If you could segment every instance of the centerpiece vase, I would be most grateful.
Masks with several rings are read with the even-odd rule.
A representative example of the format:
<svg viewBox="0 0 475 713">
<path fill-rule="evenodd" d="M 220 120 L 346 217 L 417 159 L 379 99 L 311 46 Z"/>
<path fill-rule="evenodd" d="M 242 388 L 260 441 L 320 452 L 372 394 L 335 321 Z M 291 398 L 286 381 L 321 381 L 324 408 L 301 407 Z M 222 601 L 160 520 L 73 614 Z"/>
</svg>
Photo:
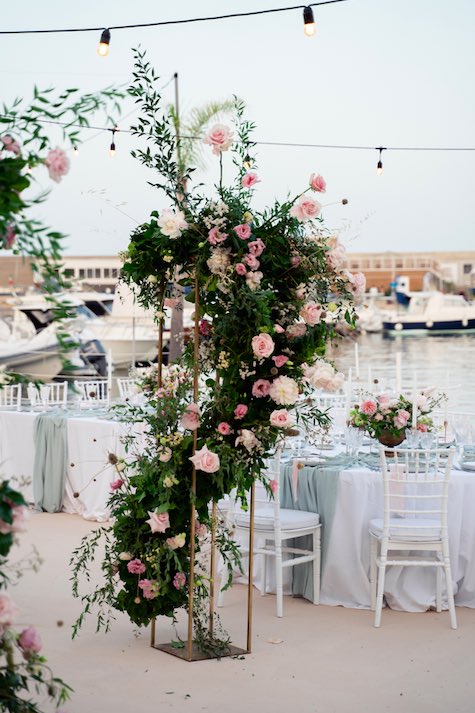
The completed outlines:
<svg viewBox="0 0 475 713">
<path fill-rule="evenodd" d="M 376 439 L 383 445 L 387 447 L 395 447 L 401 444 L 405 439 L 405 434 L 403 429 L 400 433 L 396 433 L 388 431 L 383 431 Z"/>
</svg>

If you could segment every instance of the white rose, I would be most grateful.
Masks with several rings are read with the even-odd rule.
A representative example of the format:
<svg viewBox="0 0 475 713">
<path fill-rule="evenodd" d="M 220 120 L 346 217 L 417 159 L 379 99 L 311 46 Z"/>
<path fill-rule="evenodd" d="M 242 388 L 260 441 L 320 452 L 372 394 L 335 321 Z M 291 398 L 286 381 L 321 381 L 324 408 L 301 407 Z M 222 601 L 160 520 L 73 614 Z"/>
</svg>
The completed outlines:
<svg viewBox="0 0 475 713">
<path fill-rule="evenodd" d="M 235 445 L 237 446 L 241 444 L 249 451 L 251 451 L 260 446 L 260 441 L 256 437 L 252 430 L 246 429 L 242 429 L 239 436 L 236 438 Z"/>
</svg>

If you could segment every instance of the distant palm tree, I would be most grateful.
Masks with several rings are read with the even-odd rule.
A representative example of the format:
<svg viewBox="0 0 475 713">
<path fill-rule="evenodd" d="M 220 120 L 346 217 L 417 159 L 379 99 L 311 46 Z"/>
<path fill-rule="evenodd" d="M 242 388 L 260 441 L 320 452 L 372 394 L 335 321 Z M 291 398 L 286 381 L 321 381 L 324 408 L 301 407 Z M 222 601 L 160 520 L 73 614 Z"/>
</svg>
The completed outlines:
<svg viewBox="0 0 475 713">
<path fill-rule="evenodd" d="M 184 119 L 177 115 L 175 107 L 170 105 L 168 111 L 175 127 L 176 134 L 180 137 L 177 160 L 180 175 L 184 175 L 188 167 L 195 166 L 204 170 L 206 166 L 203 149 L 203 142 L 194 138 L 202 136 L 205 128 L 211 121 L 219 121 L 223 114 L 231 112 L 235 106 L 235 99 L 229 99 L 221 102 L 210 102 L 200 107 L 193 108 Z M 172 313 L 170 329 L 169 355 L 168 357 L 169 363 L 176 361 L 181 355 L 183 351 L 183 288 L 176 282 L 174 288 L 174 297 L 179 300 L 177 306 L 172 308 Z M 186 193 L 186 182 L 182 187 Z"/>
</svg>

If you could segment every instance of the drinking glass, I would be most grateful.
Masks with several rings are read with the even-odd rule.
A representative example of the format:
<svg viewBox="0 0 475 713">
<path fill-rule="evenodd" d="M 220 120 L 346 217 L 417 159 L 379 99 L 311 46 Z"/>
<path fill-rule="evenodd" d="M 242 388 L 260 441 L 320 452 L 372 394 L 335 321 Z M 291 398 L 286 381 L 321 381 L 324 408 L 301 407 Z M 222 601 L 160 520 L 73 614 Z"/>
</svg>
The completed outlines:
<svg viewBox="0 0 475 713">
<path fill-rule="evenodd" d="M 27 393 L 30 403 L 30 407 L 33 408 L 36 406 L 38 396 L 38 392 L 36 387 L 33 383 L 29 383 L 27 387 Z"/>
<path fill-rule="evenodd" d="M 417 449 L 419 444 L 421 432 L 416 428 L 409 428 L 405 430 L 406 442 L 408 449 Z"/>
<path fill-rule="evenodd" d="M 420 432 L 420 445 L 422 449 L 430 449 L 434 444 L 435 438 L 435 434 L 432 431 Z"/>
<path fill-rule="evenodd" d="M 347 448 L 347 453 L 353 458 L 357 456 L 362 444 L 364 436 L 364 431 L 361 429 L 352 426 L 348 426 L 345 433 L 345 441 Z"/>
</svg>

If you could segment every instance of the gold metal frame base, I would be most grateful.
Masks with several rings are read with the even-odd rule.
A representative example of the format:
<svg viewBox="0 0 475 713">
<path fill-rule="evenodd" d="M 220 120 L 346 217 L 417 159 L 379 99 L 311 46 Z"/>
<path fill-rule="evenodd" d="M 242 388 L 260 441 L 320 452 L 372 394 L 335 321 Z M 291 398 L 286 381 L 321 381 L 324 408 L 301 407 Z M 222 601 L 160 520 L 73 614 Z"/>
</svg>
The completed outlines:
<svg viewBox="0 0 475 713">
<path fill-rule="evenodd" d="M 153 644 L 152 648 L 169 654 L 186 661 L 195 661 L 216 659 L 220 658 L 246 655 L 251 652 L 244 649 L 231 645 L 228 647 L 226 652 L 218 656 L 201 651 L 196 644 L 193 644 L 192 649 L 192 653 L 191 660 L 188 656 L 188 649 L 186 645 L 182 648 L 176 648 L 170 643 L 165 643 L 163 644 Z"/>
</svg>

